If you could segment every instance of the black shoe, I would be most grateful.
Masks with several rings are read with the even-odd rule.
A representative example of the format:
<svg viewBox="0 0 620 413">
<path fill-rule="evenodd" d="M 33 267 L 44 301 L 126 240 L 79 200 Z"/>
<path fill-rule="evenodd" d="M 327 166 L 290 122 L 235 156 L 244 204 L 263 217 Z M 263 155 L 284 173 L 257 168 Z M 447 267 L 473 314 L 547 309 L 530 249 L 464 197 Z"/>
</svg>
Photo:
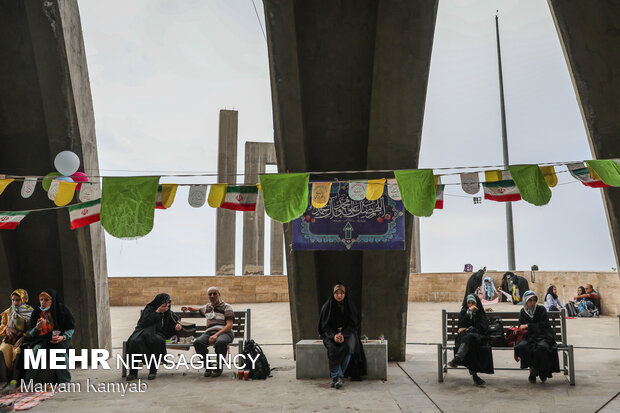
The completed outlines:
<svg viewBox="0 0 620 413">
<path fill-rule="evenodd" d="M 334 385 L 335 388 L 338 389 L 342 388 L 344 384 L 344 381 L 342 377 L 338 377 Z"/>
<path fill-rule="evenodd" d="M 157 376 L 157 372 L 150 372 L 147 377 L 148 380 L 154 380 Z"/>
<path fill-rule="evenodd" d="M 539 378 L 542 383 L 546 382 L 547 378 L 547 377 L 543 375 L 539 375 Z"/>
<path fill-rule="evenodd" d="M 208 369 L 206 369 L 203 375 L 203 377 L 211 377 L 212 375 L 212 370 Z"/>
<path fill-rule="evenodd" d="M 137 374 L 130 374 L 126 376 L 126 380 L 128 381 L 132 381 L 137 379 Z"/>
<path fill-rule="evenodd" d="M 478 386 L 482 386 L 483 385 L 487 383 L 477 375 L 474 375 L 473 378 L 474 383 Z"/>
<path fill-rule="evenodd" d="M 221 369 L 217 369 L 212 372 L 211 377 L 217 377 L 221 376 L 222 372 L 222 370 Z"/>
<path fill-rule="evenodd" d="M 336 377 L 333 377 L 331 381 L 331 387 L 334 388 L 336 383 L 337 379 Z"/>
<path fill-rule="evenodd" d="M 536 383 L 536 376 L 534 375 L 529 375 L 528 380 L 529 382 L 533 384 Z"/>
<path fill-rule="evenodd" d="M 448 361 L 448 366 L 454 368 L 461 364 L 461 360 L 460 357 L 456 356 L 449 362 Z"/>
</svg>

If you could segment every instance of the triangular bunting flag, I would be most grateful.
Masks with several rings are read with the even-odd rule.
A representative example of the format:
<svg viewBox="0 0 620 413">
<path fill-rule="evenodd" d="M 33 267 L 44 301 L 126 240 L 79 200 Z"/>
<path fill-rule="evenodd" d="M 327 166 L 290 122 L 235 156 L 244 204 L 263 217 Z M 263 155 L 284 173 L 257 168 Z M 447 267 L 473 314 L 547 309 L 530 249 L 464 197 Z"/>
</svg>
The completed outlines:
<svg viewBox="0 0 620 413">
<path fill-rule="evenodd" d="M 8 185 L 14 181 L 14 179 L 10 178 L 2 178 L 4 179 L 0 179 L 0 195 L 2 194 Z"/>
<path fill-rule="evenodd" d="M 461 173 L 460 175 L 461 181 L 461 185 L 464 192 L 472 195 L 478 193 L 480 189 L 479 177 L 478 172 L 473 172 L 471 173 Z"/>
<path fill-rule="evenodd" d="M 26 177 L 22 186 L 21 192 L 21 196 L 24 198 L 29 198 L 34 192 L 36 185 L 37 181 L 37 177 Z"/>
<path fill-rule="evenodd" d="M 368 180 L 368 183 L 366 191 L 365 198 L 370 201 L 374 201 L 378 199 L 383 195 L 384 191 L 384 185 L 386 180 L 387 179 L 384 178 L 380 179 Z"/>
<path fill-rule="evenodd" d="M 394 171 L 405 208 L 413 215 L 418 216 L 431 216 L 435 207 L 436 199 L 436 189 L 434 183 L 433 171 L 430 169 L 423 169 L 421 170 L 398 170 Z"/>
<path fill-rule="evenodd" d="M 553 165 L 549 166 L 544 166 L 540 167 L 540 169 L 548 186 L 551 188 L 555 187 L 558 183 L 558 179 Z"/>
<path fill-rule="evenodd" d="M 587 167 L 582 163 L 574 163 L 572 164 L 568 164 L 567 167 L 573 177 L 581 182 L 585 185 L 594 188 L 610 187 L 601 180 L 596 180 L 591 176 L 589 171 Z"/>
<path fill-rule="evenodd" d="M 72 230 L 81 227 L 100 221 L 101 199 L 97 199 L 95 200 L 70 206 L 68 208 Z"/>
<path fill-rule="evenodd" d="M 74 196 L 75 190 L 78 184 L 74 182 L 68 182 L 60 181 L 54 200 L 55 205 L 62 206 L 66 205 L 71 202 Z"/>
<path fill-rule="evenodd" d="M 308 204 L 308 197 L 309 177 L 309 173 L 293 173 L 291 174 L 274 174 L 260 175 L 260 182 L 263 189 L 263 195 L 266 214 L 277 222 L 286 223 L 301 216 L 307 208 Z"/>
<path fill-rule="evenodd" d="M 0 229 L 12 230 L 16 228 L 23 219 L 29 212 L 27 211 L 16 211 L 12 212 L 0 212 Z"/>
<path fill-rule="evenodd" d="M 443 209 L 443 201 L 445 184 L 440 184 L 436 186 L 436 198 L 435 209 Z"/>
<path fill-rule="evenodd" d="M 354 180 L 349 182 L 349 196 L 352 200 L 359 201 L 363 200 L 366 196 L 367 188 L 367 181 Z"/>
<path fill-rule="evenodd" d="M 241 211 L 255 211 L 258 192 L 258 188 L 255 186 L 229 186 L 226 187 L 225 200 L 221 203 L 220 208 Z"/>
<path fill-rule="evenodd" d="M 513 165 L 509 167 L 514 181 L 523 200 L 534 205 L 539 206 L 545 205 L 550 201 L 552 194 L 538 165 Z"/>
<path fill-rule="evenodd" d="M 188 198 L 188 202 L 192 207 L 197 208 L 201 207 L 204 205 L 207 198 L 206 192 L 207 190 L 207 185 L 191 185 L 189 191 Z"/>
<path fill-rule="evenodd" d="M 332 182 L 313 182 L 312 185 L 312 206 L 318 209 L 322 208 L 326 206 L 329 200 Z"/>
<path fill-rule="evenodd" d="M 517 187 L 513 180 L 506 180 L 508 181 L 486 182 L 482 184 L 484 192 L 484 199 L 491 200 L 499 202 L 516 201 L 521 200 L 521 196 Z"/>
<path fill-rule="evenodd" d="M 616 187 L 620 186 L 620 164 L 619 164 L 613 160 L 591 160 L 585 162 L 592 171 L 607 185 Z"/>
</svg>

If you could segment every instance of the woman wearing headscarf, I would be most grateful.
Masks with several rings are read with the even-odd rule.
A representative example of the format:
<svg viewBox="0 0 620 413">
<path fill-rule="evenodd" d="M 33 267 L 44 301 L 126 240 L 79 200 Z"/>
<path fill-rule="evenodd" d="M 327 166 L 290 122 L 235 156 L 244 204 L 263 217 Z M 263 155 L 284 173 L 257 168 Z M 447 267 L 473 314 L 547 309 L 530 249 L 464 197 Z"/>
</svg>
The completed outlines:
<svg viewBox="0 0 620 413">
<path fill-rule="evenodd" d="M 489 327 L 489 321 L 486 314 L 479 297 L 474 294 L 470 294 L 466 297 L 466 301 L 462 308 L 459 316 L 458 331 L 454 349 L 455 354 L 454 359 L 447 364 L 451 367 L 456 367 L 462 365 L 468 368 L 473 380 L 476 385 L 482 385 L 486 383 L 476 373 L 494 374 L 493 360 L 491 349 L 487 344 L 487 338 Z"/>
<path fill-rule="evenodd" d="M 181 326 L 170 309 L 171 299 L 169 295 L 165 293 L 160 293 L 149 303 L 145 307 L 142 312 L 134 331 L 128 339 L 126 345 L 127 355 L 141 355 L 148 360 L 157 360 L 161 357 L 163 363 L 163 357 L 166 353 L 166 340 L 175 334 L 175 331 L 181 330 Z M 156 378 L 158 366 L 151 364 L 149 368 L 148 380 L 152 380 Z M 135 380 L 137 377 L 137 369 L 130 369 L 130 373 L 127 377 L 127 381 Z"/>
<path fill-rule="evenodd" d="M 521 360 L 521 369 L 530 368 L 530 374 L 528 380 L 532 383 L 536 383 L 536 375 L 543 382 L 552 377 L 552 372 L 559 372 L 559 360 L 553 331 L 551 327 L 545 307 L 541 305 L 537 305 L 538 298 L 533 291 L 529 290 L 523 294 L 523 307 L 520 312 L 519 319 L 519 328 L 527 331 L 525 335 L 521 341 L 515 345 L 514 349 L 515 357 Z"/>
<path fill-rule="evenodd" d="M 506 292 L 512 295 L 512 301 L 514 305 L 522 303 L 523 297 L 524 292 L 529 290 L 529 284 L 526 278 L 517 275 L 511 272 L 506 272 L 503 277 L 507 277 L 509 290 Z"/>
<path fill-rule="evenodd" d="M 4 355 L 0 359 L 0 380 L 7 381 L 11 379 L 13 366 L 15 360 L 21 351 L 21 346 L 24 339 L 24 334 L 28 329 L 33 308 L 27 304 L 28 300 L 28 293 L 23 289 L 17 289 L 11 293 L 11 299 L 12 305 L 1 314 L 0 335 L 2 342 L 0 345 L 0 352 Z"/>
<path fill-rule="evenodd" d="M 70 348 L 72 335 L 74 334 L 75 325 L 74 318 L 70 310 L 62 302 L 54 289 L 45 289 L 39 295 L 40 308 L 32 312 L 30 320 L 30 328 L 25 335 L 25 345 L 33 349 L 35 356 L 38 351 L 46 351 L 49 359 L 49 350 L 54 349 L 66 350 Z M 65 358 L 66 369 L 28 369 L 25 374 L 25 379 L 41 383 L 63 383 L 71 381 L 71 375 L 68 366 L 68 356 L 66 352 L 60 354 Z"/>
<path fill-rule="evenodd" d="M 471 275 L 467 282 L 463 302 L 463 306 L 467 305 L 466 304 L 467 296 L 471 294 L 475 294 L 476 290 L 480 288 L 485 271 L 486 271 L 486 267 L 482 268 L 475 273 Z"/>
<path fill-rule="evenodd" d="M 562 304 L 562 303 L 557 294 L 557 288 L 555 285 L 551 285 L 548 289 L 545 297 L 545 301 L 544 306 L 547 311 L 561 311 L 559 310 L 565 307 Z"/>
<path fill-rule="evenodd" d="M 344 383 L 344 377 L 350 376 L 352 380 L 360 380 L 366 373 L 366 361 L 359 335 L 359 323 L 357 311 L 352 301 L 348 299 L 345 287 L 341 284 L 337 284 L 333 288 L 331 297 L 324 304 L 321 310 L 318 331 L 327 349 L 331 380 L 331 386 L 340 389 Z"/>
</svg>

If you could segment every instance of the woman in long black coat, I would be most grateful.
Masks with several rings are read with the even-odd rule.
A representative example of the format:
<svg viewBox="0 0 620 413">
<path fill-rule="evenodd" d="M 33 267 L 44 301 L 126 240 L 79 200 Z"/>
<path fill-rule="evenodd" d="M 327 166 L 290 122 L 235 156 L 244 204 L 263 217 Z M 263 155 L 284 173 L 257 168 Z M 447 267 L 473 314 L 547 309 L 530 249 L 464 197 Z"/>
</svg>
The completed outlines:
<svg viewBox="0 0 620 413">
<path fill-rule="evenodd" d="M 466 306 L 466 301 L 469 294 L 475 294 L 476 290 L 481 287 L 483 278 L 487 267 L 483 267 L 485 268 L 479 270 L 475 273 L 471 275 L 467 282 L 463 302 L 463 306 Z"/>
<path fill-rule="evenodd" d="M 530 374 L 528 380 L 532 383 L 536 383 L 536 375 L 543 382 L 552 377 L 552 372 L 559 372 L 559 359 L 553 331 L 551 327 L 545 307 L 541 305 L 537 305 L 538 298 L 534 292 L 527 290 L 523 296 L 523 305 L 519 317 L 519 324 L 521 329 L 527 329 L 527 332 L 521 341 L 514 346 L 515 357 L 520 359 L 522 369 L 530 367 Z"/>
<path fill-rule="evenodd" d="M 333 287 L 332 296 L 326 301 L 321 310 L 318 331 L 327 350 L 330 370 L 332 381 L 331 386 L 340 389 L 344 383 L 343 377 L 351 376 L 351 380 L 360 380 L 366 373 L 366 360 L 364 355 L 359 333 L 359 323 L 357 311 L 353 303 L 346 295 L 346 290 L 343 285 L 339 284 Z"/>
<path fill-rule="evenodd" d="M 448 363 L 449 366 L 454 367 L 462 365 L 468 368 L 473 380 L 476 385 L 482 385 L 486 383 L 476 373 L 494 374 L 494 370 L 492 354 L 491 348 L 487 345 L 487 338 L 489 327 L 489 321 L 484 309 L 478 296 L 471 294 L 466 297 L 466 299 L 459 316 L 458 331 L 454 349 L 455 355 L 454 359 Z"/>
<path fill-rule="evenodd" d="M 166 353 L 165 341 L 177 332 L 181 328 L 170 309 L 171 300 L 168 294 L 160 293 L 142 310 L 140 318 L 134 331 L 128 339 L 126 344 L 127 348 L 127 355 L 142 355 L 148 360 L 156 360 L 160 359 L 163 363 L 163 357 Z M 156 378 L 157 370 L 157 365 L 150 364 L 148 379 L 151 380 Z M 127 377 L 127 381 L 135 380 L 137 377 L 137 369 L 130 369 L 130 373 Z"/>
</svg>

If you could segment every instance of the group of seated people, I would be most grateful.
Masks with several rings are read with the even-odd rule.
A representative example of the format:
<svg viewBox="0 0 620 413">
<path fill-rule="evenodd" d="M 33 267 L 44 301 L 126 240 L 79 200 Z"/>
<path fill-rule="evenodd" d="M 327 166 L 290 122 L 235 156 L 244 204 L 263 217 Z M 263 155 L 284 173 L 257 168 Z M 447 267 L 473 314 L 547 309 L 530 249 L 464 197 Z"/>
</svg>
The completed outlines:
<svg viewBox="0 0 620 413">
<path fill-rule="evenodd" d="M 570 301 L 564 306 L 558 295 L 557 288 L 555 285 L 551 285 L 548 289 L 545 298 L 545 308 L 549 311 L 559 311 L 564 308 L 566 309 L 569 316 L 591 317 L 600 313 L 600 296 L 598 292 L 594 290 L 592 284 L 586 284 L 585 288 L 582 286 L 578 287 L 577 295 L 573 297 L 574 301 Z"/>
<path fill-rule="evenodd" d="M 0 333 L 1 342 L 0 347 L 0 381 L 5 382 L 24 379 L 40 383 L 64 383 L 72 381 L 69 369 L 25 369 L 22 354 L 24 348 L 32 349 L 35 355 L 40 351 L 48 351 L 52 349 L 69 349 L 75 326 L 73 315 L 69 309 L 62 302 L 54 289 L 45 289 L 39 295 L 39 308 L 35 309 L 28 304 L 29 298 L 28 293 L 23 289 L 16 289 L 11 294 L 11 306 L 1 314 Z M 66 353 L 60 356 L 67 357 Z"/>
</svg>

